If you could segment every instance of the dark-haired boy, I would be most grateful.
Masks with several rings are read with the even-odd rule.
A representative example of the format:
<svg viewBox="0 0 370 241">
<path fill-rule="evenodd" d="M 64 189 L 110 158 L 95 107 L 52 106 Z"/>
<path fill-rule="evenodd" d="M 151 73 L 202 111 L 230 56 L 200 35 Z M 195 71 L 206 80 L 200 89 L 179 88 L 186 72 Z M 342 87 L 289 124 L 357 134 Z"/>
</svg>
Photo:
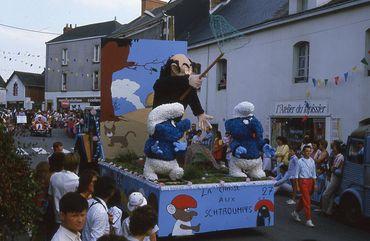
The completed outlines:
<svg viewBox="0 0 370 241">
<path fill-rule="evenodd" d="M 94 186 L 94 191 L 93 198 L 89 200 L 89 210 L 88 210 L 86 223 L 82 233 L 82 239 L 85 241 L 95 241 L 99 238 L 110 233 L 110 227 L 107 203 L 113 196 L 116 190 L 115 182 L 112 178 L 105 176 L 98 178 Z"/>
<path fill-rule="evenodd" d="M 63 160 L 64 156 L 63 149 L 63 144 L 60 142 L 54 142 L 53 145 L 53 152 L 48 158 L 50 172 L 58 172 L 62 170 L 63 168 Z"/>
<path fill-rule="evenodd" d="M 300 191 L 302 195 L 299 200 L 295 210 L 291 214 L 293 218 L 297 221 L 301 221 L 298 213 L 303 209 L 305 213 L 306 219 L 306 226 L 310 227 L 314 227 L 311 218 L 311 195 L 314 191 L 316 179 L 316 168 L 314 160 L 310 157 L 311 151 L 311 147 L 307 145 L 303 147 L 302 154 L 302 158 L 298 160 L 297 165 L 295 177 L 298 181 L 296 183 L 297 191 Z"/>
<path fill-rule="evenodd" d="M 154 211 L 151 206 L 147 205 L 141 207 L 139 207 L 134 210 L 130 218 L 129 228 L 130 232 L 133 237 L 129 240 L 134 241 L 140 241 L 144 240 L 144 238 L 151 235 L 153 230 L 156 225 L 157 221 L 157 215 Z"/>
<path fill-rule="evenodd" d="M 88 207 L 87 201 L 79 194 L 75 192 L 71 192 L 64 195 L 61 199 L 59 204 L 60 208 L 60 212 L 61 224 L 57 232 L 53 235 L 52 241 L 81 241 L 80 232 L 83 228 L 86 220 L 86 215 Z"/>
</svg>

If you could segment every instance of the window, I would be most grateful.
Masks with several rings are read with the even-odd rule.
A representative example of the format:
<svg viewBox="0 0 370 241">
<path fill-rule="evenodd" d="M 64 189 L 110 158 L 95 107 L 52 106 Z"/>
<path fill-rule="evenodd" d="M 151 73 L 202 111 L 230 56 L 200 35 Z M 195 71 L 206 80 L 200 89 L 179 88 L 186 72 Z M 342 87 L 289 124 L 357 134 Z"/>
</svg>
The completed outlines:
<svg viewBox="0 0 370 241">
<path fill-rule="evenodd" d="M 297 5 L 297 12 L 302 12 L 307 10 L 308 8 L 308 0 L 298 0 Z"/>
<path fill-rule="evenodd" d="M 294 45 L 294 64 L 293 62 L 294 68 L 293 66 L 294 72 L 294 82 L 297 83 L 304 83 L 308 82 L 309 72 L 309 42 L 300 42 Z"/>
<path fill-rule="evenodd" d="M 192 62 L 194 63 L 192 63 L 193 73 L 196 74 L 201 74 L 201 64 L 197 63 Z"/>
<path fill-rule="evenodd" d="M 67 65 L 68 63 L 68 49 L 63 49 L 62 52 L 62 65 Z"/>
<path fill-rule="evenodd" d="M 93 62 L 100 62 L 100 45 L 95 45 L 94 48 L 94 55 Z"/>
<path fill-rule="evenodd" d="M 67 73 L 63 73 L 62 76 L 62 89 L 60 90 L 64 91 L 67 91 Z"/>
<path fill-rule="evenodd" d="M 367 65 L 365 65 L 366 69 L 366 75 L 369 76 L 370 76 L 370 30 L 369 28 L 366 32 L 366 48 L 365 46 L 366 53 L 365 53 Z"/>
<path fill-rule="evenodd" d="M 227 83 L 227 61 L 226 59 L 222 59 L 218 62 L 217 67 L 217 76 L 218 90 L 221 90 L 226 89 Z"/>
<path fill-rule="evenodd" d="M 16 81 L 13 86 L 13 96 L 18 96 L 18 85 Z"/>
<path fill-rule="evenodd" d="M 349 144 L 348 155 L 348 160 L 353 163 L 359 164 L 363 164 L 365 152 L 364 151 L 364 141 L 359 139 L 351 139 Z"/>
<path fill-rule="evenodd" d="M 99 72 L 97 71 L 95 71 L 93 75 L 93 90 L 98 90 L 99 88 Z"/>
</svg>

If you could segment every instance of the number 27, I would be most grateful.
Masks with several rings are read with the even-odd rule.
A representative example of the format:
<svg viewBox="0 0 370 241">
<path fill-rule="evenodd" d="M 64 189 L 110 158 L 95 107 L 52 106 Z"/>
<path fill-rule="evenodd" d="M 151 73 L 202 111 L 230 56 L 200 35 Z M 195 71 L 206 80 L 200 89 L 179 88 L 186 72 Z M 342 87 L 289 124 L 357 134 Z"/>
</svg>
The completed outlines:
<svg viewBox="0 0 370 241">
<path fill-rule="evenodd" d="M 262 195 L 265 196 L 270 195 L 273 191 L 274 188 L 272 187 L 263 187 L 262 190 Z"/>
</svg>

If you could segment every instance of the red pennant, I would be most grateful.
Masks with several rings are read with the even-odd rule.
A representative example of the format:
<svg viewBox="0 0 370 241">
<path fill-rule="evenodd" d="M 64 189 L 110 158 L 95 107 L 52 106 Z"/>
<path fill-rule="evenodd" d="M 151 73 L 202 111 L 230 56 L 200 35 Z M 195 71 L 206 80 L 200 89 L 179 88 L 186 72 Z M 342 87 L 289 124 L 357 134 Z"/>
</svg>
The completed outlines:
<svg viewBox="0 0 370 241">
<path fill-rule="evenodd" d="M 369 49 L 368 54 L 370 54 L 370 50 Z"/>
<path fill-rule="evenodd" d="M 336 76 L 335 78 L 334 76 L 335 84 L 338 85 L 340 81 L 340 77 L 339 76 Z"/>
</svg>

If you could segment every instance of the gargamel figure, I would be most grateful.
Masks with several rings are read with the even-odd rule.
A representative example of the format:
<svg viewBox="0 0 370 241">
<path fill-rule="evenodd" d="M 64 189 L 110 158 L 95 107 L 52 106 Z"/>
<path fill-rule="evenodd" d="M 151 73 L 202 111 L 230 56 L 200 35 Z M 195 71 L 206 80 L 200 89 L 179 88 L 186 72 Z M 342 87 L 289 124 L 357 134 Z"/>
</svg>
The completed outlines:
<svg viewBox="0 0 370 241">
<path fill-rule="evenodd" d="M 168 59 L 166 63 L 161 70 L 159 79 L 155 83 L 153 87 L 154 91 L 154 95 L 153 108 L 163 104 L 178 102 L 184 106 L 185 110 L 189 104 L 194 115 L 197 116 L 200 128 L 204 130 L 209 126 L 211 127 L 209 120 L 214 117 L 205 114 L 198 97 L 197 91 L 201 86 L 203 81 L 200 77 L 200 75 L 193 75 L 193 64 L 190 59 L 183 54 L 176 54 Z M 182 95 L 189 89 L 189 87 L 193 89 L 185 96 Z"/>
</svg>

